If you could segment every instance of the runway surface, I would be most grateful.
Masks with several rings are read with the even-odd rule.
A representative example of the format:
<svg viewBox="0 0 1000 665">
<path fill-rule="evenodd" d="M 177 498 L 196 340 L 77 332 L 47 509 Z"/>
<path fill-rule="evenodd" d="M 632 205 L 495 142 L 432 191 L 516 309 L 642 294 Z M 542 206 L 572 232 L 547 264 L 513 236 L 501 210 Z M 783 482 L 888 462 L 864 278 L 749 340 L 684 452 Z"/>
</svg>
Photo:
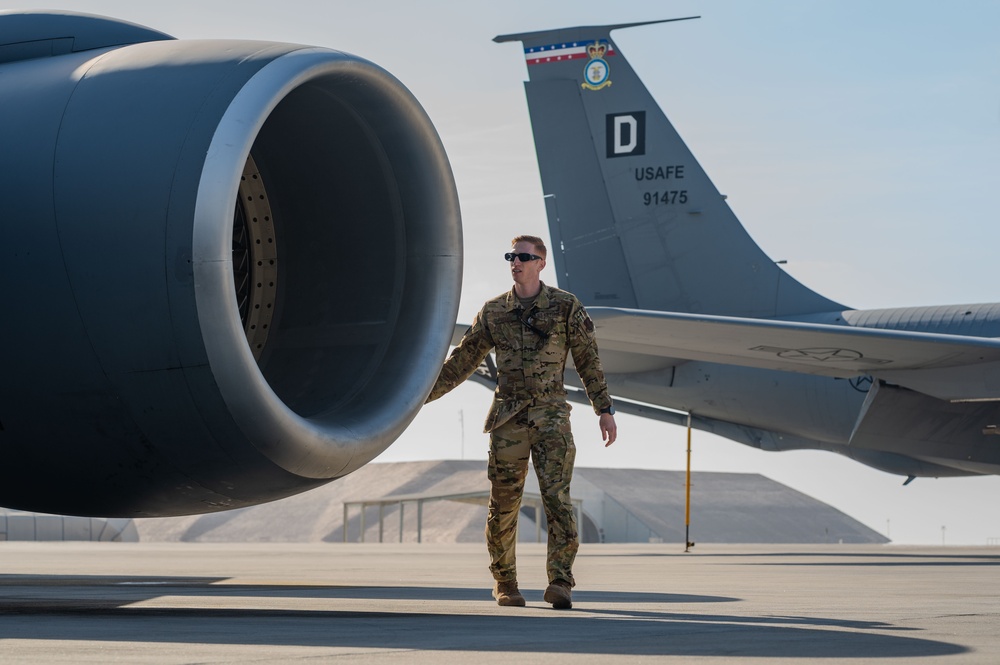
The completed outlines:
<svg viewBox="0 0 1000 665">
<path fill-rule="evenodd" d="M 689 555 L 673 544 L 583 546 L 578 561 L 573 610 L 557 611 L 542 602 L 545 550 L 539 544 L 519 545 L 520 577 L 528 608 L 500 608 L 492 601 L 483 545 L 355 544 L 16 543 L 0 543 L 0 663 L 262 663 L 271 662 L 402 663 L 592 663 L 657 662 L 730 663 L 745 659 L 760 663 L 869 663 L 895 661 L 956 664 L 1000 662 L 1000 548 L 921 548 L 886 546 L 696 546 Z"/>
</svg>

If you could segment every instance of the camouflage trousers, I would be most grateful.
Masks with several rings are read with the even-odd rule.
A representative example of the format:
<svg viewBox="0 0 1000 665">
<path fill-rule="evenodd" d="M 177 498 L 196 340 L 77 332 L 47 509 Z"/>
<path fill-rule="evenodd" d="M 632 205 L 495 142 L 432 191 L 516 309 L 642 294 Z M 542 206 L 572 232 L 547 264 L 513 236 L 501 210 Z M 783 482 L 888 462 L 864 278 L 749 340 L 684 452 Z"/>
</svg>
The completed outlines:
<svg viewBox="0 0 1000 665">
<path fill-rule="evenodd" d="M 572 568 L 579 545 L 576 521 L 569 492 L 576 452 L 570 428 L 568 405 L 531 405 L 491 433 L 488 472 L 491 485 L 486 531 L 487 546 L 491 560 L 490 569 L 496 581 L 517 580 L 515 549 L 517 538 L 517 524 L 530 454 L 537 476 L 548 527 L 547 572 L 549 583 L 560 578 L 575 586 Z"/>
</svg>

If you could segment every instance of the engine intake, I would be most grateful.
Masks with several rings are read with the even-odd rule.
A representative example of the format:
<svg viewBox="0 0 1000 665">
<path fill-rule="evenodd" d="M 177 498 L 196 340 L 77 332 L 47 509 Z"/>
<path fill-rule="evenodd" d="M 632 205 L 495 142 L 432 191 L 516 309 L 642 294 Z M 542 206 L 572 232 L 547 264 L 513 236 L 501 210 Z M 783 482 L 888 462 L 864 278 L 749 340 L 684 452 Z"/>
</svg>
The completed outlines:
<svg viewBox="0 0 1000 665">
<path fill-rule="evenodd" d="M 381 453 L 414 418 L 439 371 L 457 315 L 461 274 L 461 224 L 456 188 L 440 139 L 417 100 L 394 77 L 370 62 L 340 52 L 296 45 L 240 41 L 178 41 L 145 28 L 97 17 L 67 14 L 0 14 L 0 53 L 8 54 L 0 78 L 3 197 L 12 207 L 1 219 L 0 270 L 13 295 L 1 334 L 4 372 L 0 376 L 0 504 L 31 510 L 102 516 L 171 515 L 225 509 L 280 498 L 348 474 Z M 37 44 L 47 29 L 64 39 L 68 26 L 77 33 L 77 51 L 62 38 L 41 58 Z"/>
</svg>

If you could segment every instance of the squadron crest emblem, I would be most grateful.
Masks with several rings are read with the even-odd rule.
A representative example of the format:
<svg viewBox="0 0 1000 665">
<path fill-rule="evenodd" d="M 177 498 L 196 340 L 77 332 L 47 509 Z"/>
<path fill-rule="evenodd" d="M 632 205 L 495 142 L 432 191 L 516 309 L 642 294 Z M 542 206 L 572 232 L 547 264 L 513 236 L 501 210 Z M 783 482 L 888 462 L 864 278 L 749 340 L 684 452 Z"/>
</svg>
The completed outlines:
<svg viewBox="0 0 1000 665">
<path fill-rule="evenodd" d="M 604 57 L 608 50 L 608 44 L 596 41 L 586 47 L 587 55 L 590 59 L 586 65 L 584 71 L 584 82 L 581 87 L 591 90 L 598 90 L 611 85 L 609 66 Z"/>
</svg>

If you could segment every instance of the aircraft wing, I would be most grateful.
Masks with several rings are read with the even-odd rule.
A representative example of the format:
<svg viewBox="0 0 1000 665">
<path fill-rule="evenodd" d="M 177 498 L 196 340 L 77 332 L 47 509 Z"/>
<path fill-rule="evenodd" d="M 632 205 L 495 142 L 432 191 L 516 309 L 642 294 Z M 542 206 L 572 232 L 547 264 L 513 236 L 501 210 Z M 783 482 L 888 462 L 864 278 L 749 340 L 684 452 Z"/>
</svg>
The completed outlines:
<svg viewBox="0 0 1000 665">
<path fill-rule="evenodd" d="M 1000 400 L 1000 339 L 764 319 L 758 319 L 598 307 L 589 307 L 588 311 L 595 322 L 601 350 L 737 365 L 842 378 L 868 375 L 949 401 Z"/>
<path fill-rule="evenodd" d="M 455 324 L 452 336 L 451 346 L 457 346 L 461 341 L 466 331 L 471 327 L 471 323 L 465 323 L 459 322 Z"/>
</svg>

